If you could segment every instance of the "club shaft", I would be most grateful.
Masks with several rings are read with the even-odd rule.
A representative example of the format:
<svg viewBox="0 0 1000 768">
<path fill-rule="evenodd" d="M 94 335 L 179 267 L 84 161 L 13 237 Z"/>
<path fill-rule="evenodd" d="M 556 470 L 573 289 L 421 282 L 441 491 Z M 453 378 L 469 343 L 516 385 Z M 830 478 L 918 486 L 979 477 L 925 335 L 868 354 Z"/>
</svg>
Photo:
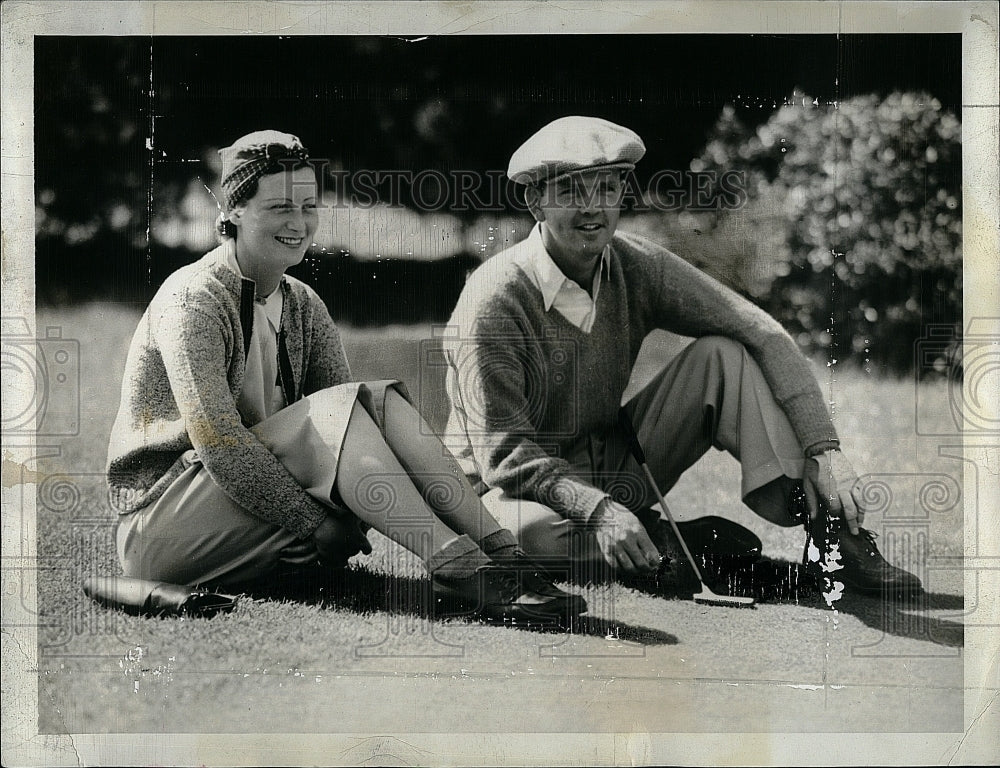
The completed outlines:
<svg viewBox="0 0 1000 768">
<path fill-rule="evenodd" d="M 701 572 L 680 531 L 650 470 L 647 463 L 641 464 L 647 479 L 658 500 L 660 505 L 668 520 L 681 546 L 683 551 L 695 573 L 700 583 L 704 586 L 704 580 Z"/>
</svg>

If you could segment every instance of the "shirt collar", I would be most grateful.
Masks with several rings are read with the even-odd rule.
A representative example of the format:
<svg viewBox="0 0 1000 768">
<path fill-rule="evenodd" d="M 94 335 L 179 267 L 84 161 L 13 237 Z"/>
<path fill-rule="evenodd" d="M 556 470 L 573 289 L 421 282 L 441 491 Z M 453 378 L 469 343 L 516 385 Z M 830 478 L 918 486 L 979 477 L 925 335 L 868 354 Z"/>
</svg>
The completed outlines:
<svg viewBox="0 0 1000 768">
<path fill-rule="evenodd" d="M 526 240 L 527 249 L 527 260 L 529 267 L 532 271 L 537 286 L 542 293 L 545 310 L 550 310 L 557 295 L 565 283 L 569 280 L 550 256 L 544 245 L 540 230 L 540 224 L 536 223 Z M 601 257 L 601 278 L 610 280 L 610 265 L 611 257 L 609 244 L 603 250 Z"/>
</svg>

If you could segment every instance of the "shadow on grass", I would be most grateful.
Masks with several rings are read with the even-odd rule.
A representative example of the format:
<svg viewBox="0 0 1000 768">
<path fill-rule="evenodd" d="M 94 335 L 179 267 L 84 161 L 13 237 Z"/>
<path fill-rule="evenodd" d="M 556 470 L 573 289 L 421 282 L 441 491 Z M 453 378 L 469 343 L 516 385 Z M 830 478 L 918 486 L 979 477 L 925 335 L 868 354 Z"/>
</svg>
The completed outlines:
<svg viewBox="0 0 1000 768">
<path fill-rule="evenodd" d="M 869 627 L 880 630 L 885 634 L 930 642 L 941 646 L 960 648 L 964 646 L 964 627 L 962 623 L 925 615 L 928 610 L 952 610 L 960 614 L 964 609 L 964 599 L 960 596 L 935 593 L 923 593 L 904 600 L 895 599 L 890 596 L 846 594 L 833 605 L 838 611 L 858 618 Z"/>
<path fill-rule="evenodd" d="M 928 611 L 945 610 L 960 613 L 965 609 L 963 596 L 926 592 L 905 596 L 885 594 L 864 594 L 846 589 L 839 599 L 829 603 L 815 578 L 806 573 L 805 568 L 798 563 L 763 558 L 751 565 L 723 570 L 719 576 L 709 580 L 710 588 L 722 595 L 751 595 L 759 603 L 795 604 L 808 608 L 826 611 L 834 610 L 857 618 L 866 625 L 889 635 L 924 641 L 947 647 L 964 647 L 964 624 L 927 615 Z M 680 583 L 667 583 L 659 593 L 663 596 L 690 600 L 697 585 L 691 574 Z"/>
<path fill-rule="evenodd" d="M 380 612 L 412 615 L 433 620 L 479 623 L 468 606 L 453 604 L 437 604 L 432 596 L 430 580 L 375 572 L 362 568 L 353 567 L 341 570 L 310 568 L 282 574 L 266 581 L 244 586 L 242 591 L 252 598 L 289 601 L 322 607 L 333 607 L 361 613 Z M 609 637 L 645 645 L 672 645 L 678 642 L 675 635 L 653 628 L 584 615 L 565 622 L 524 625 L 509 623 L 494 625 L 535 632 L 584 635 L 605 639 Z"/>
</svg>

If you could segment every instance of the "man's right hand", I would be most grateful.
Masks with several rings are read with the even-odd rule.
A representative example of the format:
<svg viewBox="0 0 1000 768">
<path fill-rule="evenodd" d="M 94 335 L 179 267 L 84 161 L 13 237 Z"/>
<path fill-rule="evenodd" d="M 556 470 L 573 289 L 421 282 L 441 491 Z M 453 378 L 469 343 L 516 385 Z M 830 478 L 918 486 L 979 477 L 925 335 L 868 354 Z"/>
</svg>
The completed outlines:
<svg viewBox="0 0 1000 768">
<path fill-rule="evenodd" d="M 318 554 L 320 564 L 327 567 L 335 568 L 344 567 L 350 558 L 360 552 L 367 554 L 372 553 L 372 547 L 367 537 L 360 529 L 357 518 L 350 516 L 339 517 L 331 515 L 327 515 L 312 535 Z"/>
<path fill-rule="evenodd" d="M 595 535 L 603 555 L 608 564 L 629 574 L 640 575 L 655 572 L 661 561 L 661 555 L 649 537 L 643 525 L 633 513 L 621 504 L 608 499 L 594 513 L 593 519 L 597 524 Z"/>
</svg>

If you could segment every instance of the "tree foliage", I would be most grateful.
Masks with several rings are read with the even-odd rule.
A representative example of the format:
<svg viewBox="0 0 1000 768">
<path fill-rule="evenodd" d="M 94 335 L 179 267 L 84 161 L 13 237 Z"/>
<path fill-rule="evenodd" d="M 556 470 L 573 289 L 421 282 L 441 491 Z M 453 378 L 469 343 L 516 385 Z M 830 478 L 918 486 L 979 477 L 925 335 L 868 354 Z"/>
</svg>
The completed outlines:
<svg viewBox="0 0 1000 768">
<path fill-rule="evenodd" d="M 841 360 L 848 358 L 901 372 L 912 367 L 914 345 L 930 323 L 961 323 L 961 264 L 960 121 L 931 95 L 921 92 L 894 92 L 883 98 L 870 94 L 827 104 L 797 92 L 755 130 L 746 128 L 731 106 L 723 111 L 693 169 L 741 170 L 745 175 L 749 212 L 742 212 L 747 242 L 755 242 L 757 279 L 742 284 L 795 335 L 803 346 Z M 715 215 L 715 228 L 732 227 L 733 211 Z"/>
<path fill-rule="evenodd" d="M 169 272 L 212 245 L 219 145 L 263 125 L 296 131 L 332 170 L 467 171 L 502 179 L 510 151 L 547 120 L 568 114 L 592 114 L 630 126 L 644 138 L 648 151 L 637 171 L 640 182 L 665 169 L 743 171 L 747 200 L 735 211 L 674 210 L 629 221 L 773 312 L 806 348 L 902 371 L 913 365 L 912 343 L 929 323 L 955 323 L 961 314 L 960 124 L 949 107 L 959 103 L 960 41 L 946 36 L 673 37 L 666 49 L 660 36 L 633 36 L 624 58 L 616 36 L 554 36 L 541 46 L 536 36 L 444 36 L 416 42 L 385 37 L 345 37 L 332 48 L 327 38 L 44 38 L 35 42 L 36 287 L 40 301 L 59 302 L 100 297 L 143 302 Z M 484 259 L 519 236 L 518 212 L 498 193 L 499 210 L 451 206 L 429 212 L 415 205 L 402 184 L 398 207 L 338 211 L 319 231 L 314 261 L 351 288 L 336 302 L 368 302 L 369 261 L 455 261 L 447 269 L 461 270 L 465 259 Z M 433 280 L 419 298 L 445 312 L 455 296 L 436 290 L 449 280 Z M 721 49 L 742 65 L 736 68 L 704 67 L 705 55 Z M 816 99 L 797 93 L 781 102 L 800 77 Z M 377 192 L 382 203 L 395 199 L 383 185 Z M 297 61 L 294 77 L 278 62 Z"/>
</svg>

